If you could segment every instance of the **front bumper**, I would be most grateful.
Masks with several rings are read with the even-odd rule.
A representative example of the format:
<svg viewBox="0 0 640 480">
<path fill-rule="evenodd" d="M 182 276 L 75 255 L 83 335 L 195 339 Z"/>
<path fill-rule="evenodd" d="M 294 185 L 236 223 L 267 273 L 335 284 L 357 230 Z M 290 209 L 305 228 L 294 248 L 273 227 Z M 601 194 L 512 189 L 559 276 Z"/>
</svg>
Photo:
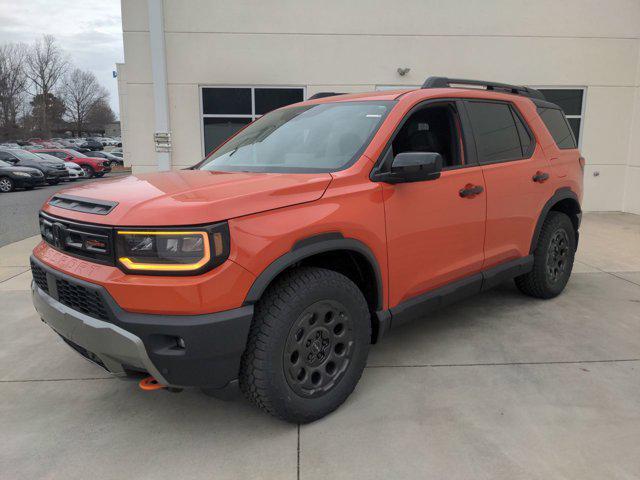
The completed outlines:
<svg viewBox="0 0 640 480">
<path fill-rule="evenodd" d="M 78 352 L 115 375 L 122 376 L 138 372 L 147 372 L 165 385 L 179 387 L 195 386 L 216 389 L 224 388 L 238 376 L 241 355 L 244 350 L 253 313 L 253 305 L 227 311 L 202 315 L 158 315 L 133 313 L 122 310 L 103 287 L 80 280 L 48 267 L 32 256 L 32 294 L 34 306 L 43 320 Z M 184 349 L 178 346 L 178 338 L 184 342 Z"/>
<path fill-rule="evenodd" d="M 69 177 L 68 171 L 64 170 L 50 170 L 45 173 L 45 177 L 47 181 L 56 180 L 62 180 Z"/>
<path fill-rule="evenodd" d="M 39 186 L 43 185 L 45 182 L 44 176 L 36 177 L 20 177 L 16 176 L 12 178 L 15 186 L 19 188 L 23 188 Z"/>
</svg>

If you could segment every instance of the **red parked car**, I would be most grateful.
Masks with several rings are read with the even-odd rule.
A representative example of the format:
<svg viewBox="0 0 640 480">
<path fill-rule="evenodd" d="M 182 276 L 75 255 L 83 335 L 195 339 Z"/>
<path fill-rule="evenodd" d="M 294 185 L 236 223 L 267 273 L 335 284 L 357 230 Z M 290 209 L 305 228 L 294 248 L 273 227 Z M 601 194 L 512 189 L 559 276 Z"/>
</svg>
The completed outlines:
<svg viewBox="0 0 640 480">
<path fill-rule="evenodd" d="M 33 151 L 36 153 L 46 153 L 57 157 L 65 161 L 71 161 L 81 166 L 87 178 L 96 177 L 101 177 L 105 174 L 111 171 L 110 161 L 100 158 L 93 158 L 71 149 L 39 149 Z"/>
</svg>

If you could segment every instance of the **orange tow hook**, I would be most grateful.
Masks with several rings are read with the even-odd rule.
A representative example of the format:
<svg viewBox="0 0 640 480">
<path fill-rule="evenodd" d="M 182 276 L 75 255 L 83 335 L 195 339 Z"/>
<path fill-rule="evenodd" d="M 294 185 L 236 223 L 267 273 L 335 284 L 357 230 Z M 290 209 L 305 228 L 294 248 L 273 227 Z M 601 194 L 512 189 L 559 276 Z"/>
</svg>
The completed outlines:
<svg viewBox="0 0 640 480">
<path fill-rule="evenodd" d="M 139 382 L 139 387 L 143 390 L 148 391 L 152 391 L 167 388 L 166 386 L 161 384 L 152 376 L 148 376 L 143 379 Z"/>
</svg>

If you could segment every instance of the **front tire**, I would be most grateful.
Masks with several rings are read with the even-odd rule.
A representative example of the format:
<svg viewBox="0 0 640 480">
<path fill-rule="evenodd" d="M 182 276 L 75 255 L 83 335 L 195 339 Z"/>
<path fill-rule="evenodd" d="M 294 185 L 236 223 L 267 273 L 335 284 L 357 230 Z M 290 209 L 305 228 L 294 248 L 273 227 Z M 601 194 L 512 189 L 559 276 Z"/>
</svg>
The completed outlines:
<svg viewBox="0 0 640 480">
<path fill-rule="evenodd" d="M 549 299 L 557 296 L 563 291 L 570 277 L 574 261 L 576 246 L 576 235 L 572 222 L 566 214 L 559 212 L 551 211 L 543 223 L 534 254 L 534 263 L 532 271 L 524 275 L 515 278 L 516 285 L 522 293 L 536 298 Z"/>
<path fill-rule="evenodd" d="M 95 171 L 94 170 L 91 166 L 87 165 L 82 165 L 81 167 L 82 169 L 85 173 L 85 178 L 91 178 L 95 175 Z"/>
<path fill-rule="evenodd" d="M 14 190 L 15 186 L 14 187 L 14 183 L 11 178 L 5 177 L 1 177 L 0 180 L 0 192 L 4 193 L 8 193 Z"/>
<path fill-rule="evenodd" d="M 323 417 L 339 407 L 353 391 L 360 378 L 366 364 L 371 336 L 370 313 L 361 291 L 350 279 L 336 272 L 320 268 L 302 267 L 287 272 L 269 287 L 257 305 L 246 348 L 242 358 L 239 378 L 241 390 L 250 401 L 267 412 L 284 420 L 295 423 L 308 423 Z"/>
</svg>

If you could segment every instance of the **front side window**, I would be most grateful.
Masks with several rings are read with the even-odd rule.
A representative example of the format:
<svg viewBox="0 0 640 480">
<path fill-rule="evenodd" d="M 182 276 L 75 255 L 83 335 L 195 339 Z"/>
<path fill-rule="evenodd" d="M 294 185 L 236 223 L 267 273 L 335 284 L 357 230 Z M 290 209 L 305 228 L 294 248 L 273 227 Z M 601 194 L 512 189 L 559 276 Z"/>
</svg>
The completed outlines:
<svg viewBox="0 0 640 480">
<path fill-rule="evenodd" d="M 523 148 L 523 142 L 529 148 L 532 140 L 526 135 L 521 142 L 520 134 L 526 131 L 523 125 L 518 126 L 516 121 L 521 123 L 508 104 L 496 102 L 467 101 L 467 108 L 475 139 L 479 164 L 483 164 L 521 159 L 525 157 L 527 153 Z"/>
<path fill-rule="evenodd" d="M 341 102 L 285 108 L 271 113 L 257 120 L 213 153 L 195 168 L 203 170 L 222 171 L 284 172 L 324 172 L 340 170 L 351 164 L 365 148 L 390 110 L 394 102 L 390 101 L 378 102 Z"/>
<path fill-rule="evenodd" d="M 457 112 L 453 104 L 446 103 L 437 105 L 430 105 L 411 114 L 392 142 L 392 156 L 405 152 L 426 152 L 439 153 L 443 160 L 443 168 L 459 167 L 464 163 L 461 153 L 461 136 L 459 127 L 460 123 Z"/>
</svg>

